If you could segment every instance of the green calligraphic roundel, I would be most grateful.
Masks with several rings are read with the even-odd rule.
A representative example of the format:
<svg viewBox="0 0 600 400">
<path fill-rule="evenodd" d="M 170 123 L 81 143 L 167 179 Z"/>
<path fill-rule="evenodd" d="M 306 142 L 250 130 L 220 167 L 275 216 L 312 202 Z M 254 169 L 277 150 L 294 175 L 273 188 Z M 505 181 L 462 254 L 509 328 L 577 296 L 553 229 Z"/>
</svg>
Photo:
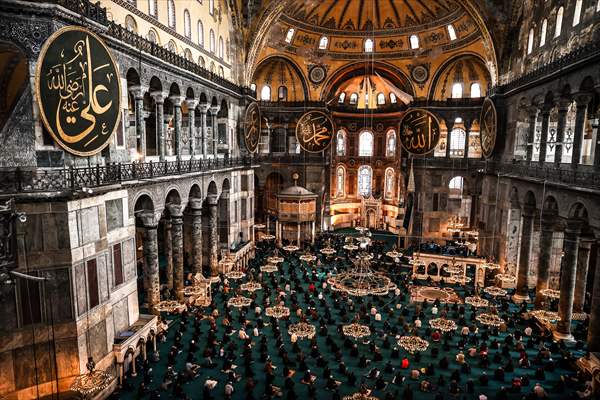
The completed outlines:
<svg viewBox="0 0 600 400">
<path fill-rule="evenodd" d="M 244 121 L 244 140 L 247 148 L 250 153 L 254 153 L 257 151 L 261 132 L 261 116 L 260 109 L 257 103 L 253 101 L 248 107 L 245 114 Z"/>
<path fill-rule="evenodd" d="M 426 110 L 420 109 L 410 109 L 404 115 L 400 123 L 399 135 L 400 141 L 404 149 L 408 152 L 415 155 L 424 155 L 429 153 L 434 150 L 438 143 L 440 138 L 440 129 L 438 120 L 433 114 Z"/>
<path fill-rule="evenodd" d="M 76 26 L 68 26 L 57 31 L 47 40 L 42 49 L 37 63 L 36 80 L 36 96 L 43 124 L 55 141 L 65 150 L 79 156 L 90 156 L 99 152 L 108 145 L 120 122 L 121 108 L 121 95 L 120 78 L 117 65 L 108 49 L 100 37 L 84 28 Z"/>
<path fill-rule="evenodd" d="M 334 133 L 334 124 L 329 115 L 321 111 L 313 110 L 307 112 L 301 116 L 296 125 L 296 137 L 298 142 L 303 149 L 308 152 L 315 153 L 323 151 L 328 148 L 332 141 Z"/>
<path fill-rule="evenodd" d="M 480 127 L 480 141 L 482 153 L 485 158 L 489 158 L 492 154 L 495 148 L 497 133 L 497 112 L 494 103 L 490 98 L 486 98 L 483 104 L 480 119 L 481 126 Z"/>
</svg>

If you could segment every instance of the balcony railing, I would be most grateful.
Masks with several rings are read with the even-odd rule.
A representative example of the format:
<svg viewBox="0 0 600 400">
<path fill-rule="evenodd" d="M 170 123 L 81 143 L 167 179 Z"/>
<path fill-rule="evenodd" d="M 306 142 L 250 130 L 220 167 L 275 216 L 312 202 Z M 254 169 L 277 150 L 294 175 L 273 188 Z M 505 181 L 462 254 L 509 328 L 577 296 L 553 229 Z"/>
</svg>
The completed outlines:
<svg viewBox="0 0 600 400">
<path fill-rule="evenodd" d="M 93 3 L 88 0 L 51 0 L 55 3 L 84 17 L 104 25 L 108 23 L 106 8 L 101 6 L 100 6 L 99 2 Z M 42 2 L 42 0 L 37 0 L 37 2 Z M 47 0 L 43 2 L 48 2 Z"/>
<path fill-rule="evenodd" d="M 27 170 L 19 168 L 0 171 L 0 194 L 76 191 L 85 188 L 90 188 L 121 184 L 128 181 L 135 181 L 160 177 L 181 175 L 189 173 L 204 172 L 245 166 L 250 168 L 251 164 L 250 158 L 217 158 L 219 159 L 195 160 L 187 160 L 152 162 L 118 163 L 101 166 L 78 168 L 73 167 L 57 169 L 37 169 Z"/>
</svg>

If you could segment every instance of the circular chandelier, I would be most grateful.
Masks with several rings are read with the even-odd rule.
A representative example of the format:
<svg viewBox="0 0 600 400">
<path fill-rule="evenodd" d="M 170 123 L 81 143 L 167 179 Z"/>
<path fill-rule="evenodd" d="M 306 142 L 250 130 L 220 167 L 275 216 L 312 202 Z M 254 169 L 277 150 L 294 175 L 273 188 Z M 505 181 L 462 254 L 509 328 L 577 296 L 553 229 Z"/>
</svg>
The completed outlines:
<svg viewBox="0 0 600 400">
<path fill-rule="evenodd" d="M 240 288 L 245 291 L 252 292 L 262 289 L 262 285 L 260 283 L 252 281 L 246 283 L 244 283 L 240 285 Z"/>
<path fill-rule="evenodd" d="M 508 292 L 504 289 L 494 286 L 488 286 L 490 287 L 486 287 L 482 290 L 487 294 L 496 297 L 506 296 Z"/>
<path fill-rule="evenodd" d="M 429 347 L 429 342 L 417 336 L 402 336 L 398 341 L 398 345 L 413 355 L 415 352 L 423 352 Z"/>
<path fill-rule="evenodd" d="M 455 290 L 449 287 L 442 287 L 420 286 L 413 286 L 411 289 L 411 297 L 422 298 L 431 301 L 439 300 L 440 302 L 451 303 L 459 303 L 460 299 L 457 294 Z"/>
<path fill-rule="evenodd" d="M 354 339 L 358 339 L 369 336 L 371 333 L 370 329 L 368 326 L 356 323 L 353 323 L 348 325 L 344 325 L 342 328 L 343 334 Z"/>
<path fill-rule="evenodd" d="M 316 260 L 316 256 L 309 254 L 306 254 L 302 255 L 298 258 L 302 261 L 304 261 L 308 263 L 312 262 Z"/>
<path fill-rule="evenodd" d="M 252 303 L 252 299 L 242 296 L 237 296 L 229 299 L 227 305 L 228 303 L 228 306 L 237 308 L 248 307 Z"/>
<path fill-rule="evenodd" d="M 184 296 L 188 297 L 193 296 L 197 296 L 205 294 L 205 287 L 200 286 L 196 285 L 191 285 L 193 286 L 188 286 L 184 287 L 183 292 Z"/>
<path fill-rule="evenodd" d="M 275 236 L 271 234 L 266 234 L 262 236 L 262 239 L 267 241 L 275 239 Z"/>
<path fill-rule="evenodd" d="M 289 317 L 290 313 L 290 309 L 284 306 L 278 305 L 276 306 L 266 308 L 265 313 L 266 316 L 271 317 L 278 319 Z"/>
<path fill-rule="evenodd" d="M 430 326 L 435 329 L 437 329 L 443 332 L 449 332 L 457 329 L 457 325 L 453 320 L 449 320 L 444 318 L 437 318 L 429 321 Z"/>
<path fill-rule="evenodd" d="M 343 292 L 353 296 L 366 296 L 371 295 L 382 296 L 387 295 L 390 291 L 394 291 L 397 287 L 387 276 L 375 272 L 371 270 L 369 260 L 361 258 L 353 261 L 354 266 L 347 271 L 335 275 L 326 280 L 333 290 Z"/>
<path fill-rule="evenodd" d="M 460 283 L 464 284 L 468 283 L 473 279 L 467 276 L 458 276 L 454 275 L 446 278 L 445 279 L 446 282 L 451 283 Z"/>
<path fill-rule="evenodd" d="M 276 264 L 281 263 L 284 261 L 284 258 L 280 256 L 276 253 L 276 254 L 267 258 L 267 261 L 272 264 Z"/>
<path fill-rule="evenodd" d="M 560 291 L 558 290 L 547 288 L 540 291 L 540 292 L 543 296 L 551 298 L 556 299 L 560 298 Z"/>
<path fill-rule="evenodd" d="M 409 260 L 409 264 L 417 267 L 421 266 L 425 266 L 426 265 L 425 262 L 417 257 L 418 258 L 412 258 Z"/>
<path fill-rule="evenodd" d="M 373 259 L 373 255 L 369 253 L 363 252 L 358 255 L 358 258 L 365 260 L 371 260 Z"/>
<path fill-rule="evenodd" d="M 378 400 L 378 398 L 374 396 L 372 396 L 358 392 L 351 395 L 345 396 L 344 395 L 343 400 Z"/>
<path fill-rule="evenodd" d="M 579 321 L 585 321 L 588 317 L 587 313 L 583 312 L 573 312 L 572 315 L 572 320 Z"/>
<path fill-rule="evenodd" d="M 357 231 L 362 234 L 363 234 L 368 231 L 369 231 L 369 229 L 365 227 L 357 226 L 355 228 L 356 232 Z"/>
<path fill-rule="evenodd" d="M 470 297 L 466 297 L 465 299 L 465 303 L 478 308 L 483 307 L 488 307 L 489 305 L 489 301 L 478 296 L 474 296 Z"/>
<path fill-rule="evenodd" d="M 500 265 L 498 263 L 486 262 L 482 264 L 481 267 L 490 270 L 495 270 L 500 269 Z"/>
<path fill-rule="evenodd" d="M 395 259 L 401 257 L 402 257 L 403 253 L 399 252 L 394 249 L 391 249 L 393 250 L 387 252 L 386 255 L 387 256 L 393 259 Z"/>
<path fill-rule="evenodd" d="M 517 279 L 516 278 L 514 275 L 508 274 L 500 274 L 496 275 L 496 277 L 498 280 L 505 284 L 516 284 Z"/>
<path fill-rule="evenodd" d="M 306 338 L 311 339 L 316 335 L 316 329 L 314 325 L 303 322 L 298 322 L 300 323 L 289 325 L 288 332 L 290 336 L 295 335 L 297 338 L 302 339 Z"/>
<path fill-rule="evenodd" d="M 328 256 L 336 253 L 336 250 L 329 246 L 326 247 L 320 250 L 321 253 Z"/>
<path fill-rule="evenodd" d="M 254 224 L 254 228 L 257 229 L 263 229 L 267 226 L 265 224 L 259 223 L 258 224 Z"/>
<path fill-rule="evenodd" d="M 299 247 L 295 245 L 288 245 L 283 247 L 283 250 L 290 252 L 294 252 L 300 249 L 299 248 Z"/>
<path fill-rule="evenodd" d="M 95 363 L 90 356 L 86 365 L 88 372 L 77 376 L 70 387 L 71 390 L 77 393 L 83 398 L 90 397 L 103 390 L 110 385 L 114 378 L 112 375 L 104 371 L 95 369 Z"/>
<path fill-rule="evenodd" d="M 154 307 L 158 312 L 163 312 L 172 313 L 182 305 L 177 301 L 173 300 L 163 300 L 156 304 Z"/>
<path fill-rule="evenodd" d="M 246 275 L 244 272 L 240 271 L 229 271 L 231 272 L 227 272 L 225 275 L 228 279 L 237 280 L 244 278 Z"/>
<path fill-rule="evenodd" d="M 505 321 L 497 315 L 495 314 L 485 313 L 481 313 L 483 314 L 478 314 L 476 317 L 477 321 L 487 326 L 500 327 Z"/>
<path fill-rule="evenodd" d="M 347 244 L 343 246 L 344 249 L 349 251 L 353 251 L 358 249 L 358 246 L 357 246 L 353 244 Z"/>
<path fill-rule="evenodd" d="M 278 271 L 278 267 L 276 265 L 272 264 L 267 264 L 260 267 L 260 271 L 266 273 L 273 273 Z"/>
<path fill-rule="evenodd" d="M 534 310 L 529 313 L 536 318 L 542 321 L 549 322 L 553 322 L 560 321 L 560 317 L 557 312 L 545 310 Z"/>
</svg>

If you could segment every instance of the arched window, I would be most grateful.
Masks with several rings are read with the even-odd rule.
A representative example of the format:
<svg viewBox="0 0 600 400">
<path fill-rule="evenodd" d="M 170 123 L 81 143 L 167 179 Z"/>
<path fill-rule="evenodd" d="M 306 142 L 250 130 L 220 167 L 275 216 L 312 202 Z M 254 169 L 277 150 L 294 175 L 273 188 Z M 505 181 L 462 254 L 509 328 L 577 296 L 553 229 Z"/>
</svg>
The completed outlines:
<svg viewBox="0 0 600 400">
<path fill-rule="evenodd" d="M 168 23 L 169 27 L 174 29 L 176 25 L 175 7 L 174 0 L 167 0 Z"/>
<path fill-rule="evenodd" d="M 390 101 L 392 104 L 396 104 L 397 102 L 397 97 L 394 93 L 390 93 Z"/>
<path fill-rule="evenodd" d="M 574 12 L 574 16 L 572 25 L 573 27 L 577 26 L 580 22 L 581 19 L 582 5 L 583 0 L 577 0 L 576 3 Z"/>
<path fill-rule="evenodd" d="M 547 27 L 547 19 L 544 19 L 542 23 L 540 35 L 540 47 L 542 47 L 544 46 L 546 41 Z"/>
<path fill-rule="evenodd" d="M 174 52 L 172 53 L 177 53 L 177 47 L 174 41 L 172 40 L 171 39 L 168 43 L 167 47 L 169 51 Z"/>
<path fill-rule="evenodd" d="M 417 35 L 411 35 L 410 38 L 410 43 L 411 49 L 418 49 L 419 47 L 419 39 Z"/>
<path fill-rule="evenodd" d="M 214 0 L 209 0 L 208 5 L 209 3 L 209 13 L 210 15 L 214 15 Z"/>
<path fill-rule="evenodd" d="M 289 28 L 287 32 L 285 40 L 287 43 L 291 43 L 293 39 L 295 33 L 295 29 L 293 28 Z"/>
<path fill-rule="evenodd" d="M 341 130 L 337 132 L 336 141 L 336 150 L 337 156 L 345 156 L 346 154 L 346 147 L 345 132 Z"/>
<path fill-rule="evenodd" d="M 391 157 L 395 156 L 396 150 L 396 134 L 395 130 L 391 129 L 387 134 L 386 149 L 386 155 L 387 157 Z"/>
<path fill-rule="evenodd" d="M 377 104 L 380 105 L 384 105 L 386 101 L 385 100 L 385 95 L 383 93 L 379 93 L 377 96 Z"/>
<path fill-rule="evenodd" d="M 386 199 L 390 199 L 393 197 L 394 189 L 394 184 L 395 174 L 393 169 L 392 168 L 388 168 L 385 173 L 385 186 L 384 190 L 385 196 Z"/>
<path fill-rule="evenodd" d="M 454 128 L 451 133 L 450 144 L 450 157 L 462 157 L 464 154 L 465 145 L 466 137 L 466 133 L 463 129 L 459 128 Z"/>
<path fill-rule="evenodd" d="M 337 168 L 336 179 L 336 197 L 343 197 L 345 194 L 345 172 L 344 167 L 340 166 Z"/>
<path fill-rule="evenodd" d="M 364 156 L 369 157 L 373 155 L 373 148 L 374 140 L 372 132 L 368 131 L 363 131 L 359 137 L 359 156 Z"/>
<path fill-rule="evenodd" d="M 219 39 L 219 43 L 218 54 L 219 58 L 223 59 L 224 55 L 224 42 L 222 37 L 220 35 Z"/>
<path fill-rule="evenodd" d="M 261 100 L 264 101 L 270 101 L 271 99 L 271 90 L 270 86 L 266 85 L 265 84 L 262 88 L 261 93 Z"/>
<path fill-rule="evenodd" d="M 132 32 L 137 34 L 138 28 L 137 29 L 137 24 L 135 20 L 131 15 L 127 15 L 125 19 L 125 26 L 128 31 Z"/>
<path fill-rule="evenodd" d="M 533 50 L 534 33 L 534 29 L 532 27 L 529 32 L 527 47 L 527 54 L 531 54 Z"/>
<path fill-rule="evenodd" d="M 457 176 L 453 178 L 452 178 L 449 183 L 449 189 L 452 191 L 457 191 L 462 192 L 464 183 L 464 178 L 461 176 Z"/>
<path fill-rule="evenodd" d="M 189 61 L 193 61 L 193 57 L 190 49 L 185 49 L 184 54 L 185 59 Z"/>
<path fill-rule="evenodd" d="M 160 44 L 159 41 L 157 33 L 152 29 L 150 29 L 148 33 L 148 37 L 147 37 L 150 42 L 156 44 Z"/>
<path fill-rule="evenodd" d="M 221 66 L 219 66 L 219 76 L 222 78 L 226 77 L 223 75 L 225 75 L 224 72 L 224 68 Z"/>
<path fill-rule="evenodd" d="M 470 87 L 471 98 L 480 98 L 481 96 L 481 87 L 479 83 L 472 83 Z"/>
<path fill-rule="evenodd" d="M 457 83 L 454 83 L 452 87 L 452 98 L 454 99 L 458 99 L 463 97 L 463 87 L 462 83 Z"/>
<path fill-rule="evenodd" d="M 215 44 L 215 35 L 213 30 L 211 29 L 210 28 L 209 39 L 209 51 L 214 54 L 216 45 Z"/>
<path fill-rule="evenodd" d="M 358 174 L 358 190 L 359 194 L 365 197 L 369 197 L 371 193 L 372 177 L 372 170 L 370 166 L 360 166 Z"/>
<path fill-rule="evenodd" d="M 148 14 L 153 17 L 156 18 L 157 16 L 157 0 L 148 0 Z"/>
<path fill-rule="evenodd" d="M 358 100 L 358 94 L 356 93 L 352 93 L 350 97 L 350 104 L 352 105 L 356 105 Z"/>
<path fill-rule="evenodd" d="M 364 45 L 364 51 L 368 53 L 369 53 L 373 52 L 374 48 L 374 44 L 372 39 L 369 38 L 365 40 Z"/>
<path fill-rule="evenodd" d="M 328 38 L 326 36 L 322 36 L 319 42 L 319 49 L 323 50 L 328 48 Z"/>
<path fill-rule="evenodd" d="M 447 26 L 448 34 L 451 42 L 457 39 L 456 31 L 455 30 L 452 24 L 450 24 Z"/>
<path fill-rule="evenodd" d="M 278 100 L 281 101 L 287 101 L 288 92 L 287 87 L 283 86 L 280 86 L 278 89 Z"/>
<path fill-rule="evenodd" d="M 189 40 L 191 37 L 191 25 L 190 14 L 188 10 L 184 10 L 184 34 Z"/>
<path fill-rule="evenodd" d="M 560 7 L 558 10 L 556 17 L 555 33 L 554 35 L 555 39 L 561 35 L 562 27 L 562 23 L 564 11 L 564 7 Z"/>
<path fill-rule="evenodd" d="M 203 24 L 201 20 L 198 20 L 197 26 L 198 36 L 198 44 L 202 47 L 204 47 L 204 35 Z"/>
<path fill-rule="evenodd" d="M 343 92 L 339 95 L 338 103 L 343 104 L 345 100 L 346 96 L 346 94 L 347 93 Z"/>
<path fill-rule="evenodd" d="M 201 56 L 199 56 L 198 63 L 201 67 L 205 68 L 205 61 L 203 57 Z"/>
</svg>

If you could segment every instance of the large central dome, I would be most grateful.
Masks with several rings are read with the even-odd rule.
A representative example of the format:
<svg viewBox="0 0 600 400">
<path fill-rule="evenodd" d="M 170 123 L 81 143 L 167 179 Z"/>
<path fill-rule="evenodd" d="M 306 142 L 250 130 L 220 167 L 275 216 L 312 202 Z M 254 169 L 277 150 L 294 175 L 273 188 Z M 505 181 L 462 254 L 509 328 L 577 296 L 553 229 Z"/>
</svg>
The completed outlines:
<svg viewBox="0 0 600 400">
<path fill-rule="evenodd" d="M 404 31 L 426 30 L 436 26 L 445 25 L 458 19 L 464 12 L 463 8 L 453 0 L 315 0 L 294 0 L 292 6 L 284 10 L 283 20 L 293 25 L 306 28 L 310 26 L 321 30 L 325 33 L 361 34 L 376 34 L 405 33 Z"/>
</svg>

